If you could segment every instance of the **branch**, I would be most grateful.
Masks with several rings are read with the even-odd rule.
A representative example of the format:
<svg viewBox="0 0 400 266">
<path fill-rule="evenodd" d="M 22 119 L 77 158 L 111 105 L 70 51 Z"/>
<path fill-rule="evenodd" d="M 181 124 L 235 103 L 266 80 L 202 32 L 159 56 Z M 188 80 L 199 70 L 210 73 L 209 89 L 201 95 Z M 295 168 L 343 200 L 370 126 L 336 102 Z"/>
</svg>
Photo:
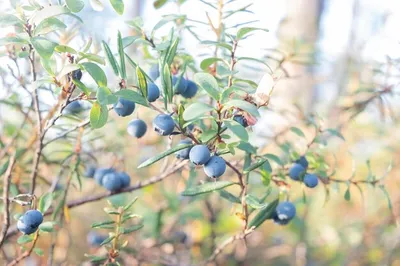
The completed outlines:
<svg viewBox="0 0 400 266">
<path fill-rule="evenodd" d="M 6 265 L 8 266 L 12 266 L 16 265 L 21 261 L 27 257 L 29 257 L 33 250 L 35 246 L 39 236 L 39 230 L 36 231 L 35 236 L 32 243 L 32 246 L 18 257 L 12 261 L 8 264 Z"/>
<path fill-rule="evenodd" d="M 10 218 L 9 205 L 10 203 L 9 196 L 10 180 L 12 175 L 12 171 L 14 167 L 16 160 L 16 158 L 14 154 L 10 159 L 8 167 L 6 173 L 4 177 L 3 194 L 4 202 L 3 221 L 3 225 L 0 238 L 0 247 L 3 245 L 8 229 L 10 225 Z"/>
</svg>

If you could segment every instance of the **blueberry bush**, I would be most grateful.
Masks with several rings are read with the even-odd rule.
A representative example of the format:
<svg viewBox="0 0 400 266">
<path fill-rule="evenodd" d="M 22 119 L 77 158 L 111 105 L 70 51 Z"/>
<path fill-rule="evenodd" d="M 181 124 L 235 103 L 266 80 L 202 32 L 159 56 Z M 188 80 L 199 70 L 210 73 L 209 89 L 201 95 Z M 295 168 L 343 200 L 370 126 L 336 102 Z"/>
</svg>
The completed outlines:
<svg viewBox="0 0 400 266">
<path fill-rule="evenodd" d="M 367 160 L 368 175 L 358 174 L 359 160 L 349 164 L 342 160 L 352 161 L 350 153 L 331 147 L 347 143 L 342 130 L 384 95 L 394 93 L 395 86 L 357 92 L 347 97 L 357 97 L 359 92 L 368 95 L 335 112 L 338 117 L 347 116 L 345 120 L 306 111 L 296 104 L 295 120 L 269 137 L 258 133 L 271 130 L 262 124 L 263 118 L 279 111 L 273 103 L 279 82 L 295 79 L 286 66 L 292 64 L 308 65 L 314 63 L 312 52 L 304 53 L 299 42 L 283 51 L 279 48 L 262 51 L 257 58 L 247 56 L 245 44 L 256 35 L 268 35 L 268 29 L 253 26 L 253 21 L 238 21 L 240 14 L 251 12 L 251 1 L 246 1 L 240 9 L 231 8 L 233 0 L 201 1 L 218 18 L 214 21 L 208 14 L 202 22 L 180 13 L 164 15 L 152 29 L 139 17 L 128 20 L 129 34 L 124 34 L 116 28 L 113 35 L 96 38 L 79 33 L 79 25 L 83 23 L 81 10 L 90 5 L 82 0 L 46 1 L 31 0 L 27 1 L 11 1 L 13 8 L 0 13 L 0 28 L 8 33 L 0 39 L 2 90 L 0 97 L 0 174 L 2 178 L 2 227 L 0 242 L 2 260 L 7 265 L 16 265 L 33 258 L 40 265 L 77 265 L 86 261 L 96 265 L 268 265 L 275 258 L 269 250 L 278 245 L 277 253 L 296 254 L 306 245 L 310 247 L 310 265 L 345 265 L 345 258 L 326 254 L 325 259 L 317 255 L 319 246 L 305 238 L 307 207 L 315 202 L 313 194 L 319 192 L 319 207 L 329 203 L 334 192 L 355 203 L 372 188 L 377 201 L 385 204 L 382 213 L 390 212 L 393 207 L 385 182 L 394 164 L 387 157 L 384 174 L 375 174 Z M 286 252 L 283 244 L 273 244 L 273 231 L 292 230 L 300 243 Z M 189 35 L 206 51 L 200 59 L 185 49 L 182 38 Z M 153 3 L 155 9 L 163 9 L 165 4 L 190 5 L 192 0 L 158 0 Z M 113 12 L 124 15 L 126 0 L 109 0 Z M 262 72 L 263 81 L 260 85 L 247 74 L 252 71 Z M 274 265 L 295 265 L 296 257 L 288 261 L 274 261 Z M 91 0 L 91 6 L 102 6 L 106 0 Z M 199 28 L 209 30 L 206 37 L 196 33 Z M 335 212 L 339 217 L 345 214 L 338 206 Z"/>
</svg>

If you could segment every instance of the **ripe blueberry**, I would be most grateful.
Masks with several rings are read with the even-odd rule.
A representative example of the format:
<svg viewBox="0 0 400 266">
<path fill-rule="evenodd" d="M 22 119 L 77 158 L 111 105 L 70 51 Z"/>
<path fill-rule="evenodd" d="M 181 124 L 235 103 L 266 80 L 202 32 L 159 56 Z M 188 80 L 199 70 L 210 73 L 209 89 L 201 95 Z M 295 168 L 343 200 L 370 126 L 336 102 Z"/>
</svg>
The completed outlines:
<svg viewBox="0 0 400 266">
<path fill-rule="evenodd" d="M 125 172 L 120 172 L 116 174 L 119 176 L 119 177 L 121 181 L 121 188 L 124 188 L 129 187 L 131 180 L 130 176 Z"/>
<path fill-rule="evenodd" d="M 118 115 L 123 117 L 131 115 L 134 111 L 135 107 L 135 103 L 131 101 L 121 98 L 119 98 L 118 102 L 114 104 L 114 109 L 115 111 Z"/>
<path fill-rule="evenodd" d="M 122 181 L 119 175 L 115 172 L 111 172 L 106 174 L 105 174 L 102 180 L 102 185 L 109 191 L 116 191 L 122 188 Z"/>
<path fill-rule="evenodd" d="M 226 169 L 226 163 L 224 159 L 222 157 L 214 155 L 215 156 L 212 156 L 204 166 L 204 170 L 206 175 L 209 177 L 213 178 L 217 178 L 224 174 L 224 173 Z"/>
<path fill-rule="evenodd" d="M 306 186 L 310 188 L 313 188 L 317 186 L 318 184 L 318 179 L 317 175 L 313 174 L 305 174 L 303 181 Z"/>
<path fill-rule="evenodd" d="M 107 239 L 107 237 L 108 236 L 99 234 L 94 231 L 90 231 L 87 236 L 87 240 L 90 245 L 93 246 L 100 246 L 100 245 L 103 241 Z"/>
<path fill-rule="evenodd" d="M 309 163 L 308 162 L 305 156 L 301 156 L 297 161 L 296 159 L 296 163 L 300 164 L 301 165 L 305 168 L 308 168 Z"/>
<path fill-rule="evenodd" d="M 182 96 L 185 98 L 191 98 L 195 96 L 198 90 L 197 84 L 190 80 L 187 80 L 187 89 L 183 92 L 181 92 Z"/>
<path fill-rule="evenodd" d="M 111 173 L 116 171 L 112 168 L 98 168 L 95 172 L 95 173 L 93 177 L 96 181 L 97 183 L 101 185 L 102 184 L 102 180 L 106 174 Z"/>
<path fill-rule="evenodd" d="M 139 119 L 134 119 L 128 124 L 127 129 L 128 134 L 137 138 L 141 138 L 145 134 L 147 130 L 147 126 L 145 122 L 143 120 Z"/>
<path fill-rule="evenodd" d="M 165 135 L 170 135 L 173 131 L 174 130 L 175 124 L 171 116 L 164 114 L 159 114 L 161 115 L 157 115 L 153 121 L 153 127 L 156 132 L 160 135 L 167 136 Z"/>
<path fill-rule="evenodd" d="M 176 157 L 180 159 L 189 159 L 189 154 L 191 150 L 191 147 L 187 148 L 180 150 L 176 153 Z M 192 140 L 190 139 L 184 139 L 179 142 L 178 145 L 191 144 L 192 142 Z"/>
<path fill-rule="evenodd" d="M 37 227 L 31 227 L 27 225 L 23 222 L 23 217 L 25 216 L 21 216 L 18 220 L 17 225 L 17 229 L 24 234 L 29 235 L 33 233 L 37 230 Z"/>
<path fill-rule="evenodd" d="M 86 177 L 93 178 L 94 175 L 96 171 L 96 167 L 92 165 L 90 165 L 85 169 L 84 176 Z"/>
<path fill-rule="evenodd" d="M 247 120 L 241 115 L 234 115 L 233 120 L 237 122 L 244 127 L 247 127 L 248 125 Z"/>
<path fill-rule="evenodd" d="M 160 91 L 157 85 L 153 83 L 149 83 L 147 87 L 148 91 L 148 93 L 147 98 L 149 102 L 153 102 L 157 100 L 160 96 Z"/>
<path fill-rule="evenodd" d="M 297 181 L 301 179 L 305 172 L 305 168 L 301 165 L 297 163 L 295 163 L 289 170 L 289 174 L 290 178 Z"/>
<path fill-rule="evenodd" d="M 287 201 L 285 202 L 280 202 L 276 208 L 275 213 L 273 218 L 276 223 L 281 224 L 283 225 L 288 223 L 295 217 L 296 213 L 296 209 L 293 203 Z"/>
<path fill-rule="evenodd" d="M 66 113 L 69 114 L 76 114 L 80 113 L 83 109 L 82 105 L 80 101 L 72 101 L 74 102 L 70 102 L 65 108 Z"/>
<path fill-rule="evenodd" d="M 72 72 L 72 78 L 75 80 L 81 80 L 82 76 L 82 71 L 79 69 L 75 70 Z"/>
<path fill-rule="evenodd" d="M 33 228 L 37 228 L 43 221 L 43 216 L 41 212 L 37 210 L 29 210 L 23 215 L 22 222 L 27 226 Z"/>
<path fill-rule="evenodd" d="M 208 147 L 205 145 L 195 145 L 191 150 L 189 154 L 190 161 L 196 165 L 202 165 L 207 163 L 211 156 Z"/>
<path fill-rule="evenodd" d="M 150 67 L 149 71 L 149 75 L 150 77 L 153 81 L 157 79 L 159 76 L 160 75 L 159 68 L 158 64 L 154 64 Z"/>
<path fill-rule="evenodd" d="M 176 94 L 182 94 L 186 92 L 187 88 L 187 80 L 183 77 L 181 77 L 179 82 L 178 84 L 179 76 L 173 76 L 172 79 L 172 83 L 174 87 L 175 93 Z"/>
</svg>

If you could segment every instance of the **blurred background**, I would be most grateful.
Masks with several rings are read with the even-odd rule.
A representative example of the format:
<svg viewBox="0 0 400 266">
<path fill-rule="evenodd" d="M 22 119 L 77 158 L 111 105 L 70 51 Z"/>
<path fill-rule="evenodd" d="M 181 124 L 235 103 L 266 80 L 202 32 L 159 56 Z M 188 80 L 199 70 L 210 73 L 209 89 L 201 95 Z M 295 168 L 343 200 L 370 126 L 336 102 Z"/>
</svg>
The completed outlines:
<svg viewBox="0 0 400 266">
<path fill-rule="evenodd" d="M 267 28 L 270 32 L 255 34 L 239 44 L 238 56 L 254 57 L 267 63 L 270 67 L 254 62 L 244 62 L 237 65 L 238 74 L 259 83 L 258 88 L 268 87 L 268 77 L 273 73 L 280 78 L 275 88 L 268 108 L 251 131 L 251 142 L 265 151 L 279 155 L 282 151 L 282 144 L 290 142 L 299 153 L 304 153 L 308 142 L 313 136 L 313 130 L 308 126 L 306 116 L 316 114 L 327 128 L 339 128 L 346 141 L 336 138 L 330 138 L 327 145 L 319 149 L 331 167 L 336 164 L 336 179 L 345 180 L 355 172 L 354 180 L 363 180 L 370 176 L 383 177 L 386 190 L 367 184 L 349 187 L 345 182 L 337 182 L 311 190 L 293 182 L 290 187 L 290 199 L 296 203 L 298 215 L 292 223 L 283 227 L 268 221 L 249 237 L 247 250 L 241 242 L 227 249 L 218 261 L 222 265 L 400 265 L 400 181 L 399 72 L 400 46 L 399 42 L 400 0 L 252 0 L 227 1 L 232 10 L 251 4 L 248 11 L 239 13 L 226 20 L 226 29 L 235 33 L 235 27 L 243 22 L 252 21 L 251 26 Z M 192 200 L 179 196 L 188 180 L 207 180 L 203 174 L 188 167 L 166 180 L 143 190 L 109 198 L 115 203 L 127 201 L 135 196 L 140 197 L 134 211 L 144 216 L 146 227 L 129 238 L 133 256 L 126 256 L 126 265 L 188 265 L 207 257 L 216 245 L 240 230 L 241 222 L 235 214 L 239 207 L 214 195 Z M 171 2 L 157 10 L 150 0 L 125 0 L 125 14 L 120 18 L 106 0 L 102 8 L 93 1 L 78 14 L 85 23 L 73 25 L 63 37 L 73 36 L 70 46 L 82 47 L 89 35 L 98 41 L 107 40 L 115 50 L 117 30 L 121 30 L 125 37 L 135 33 L 125 22 L 139 16 L 149 31 L 166 14 L 184 14 L 194 20 L 207 22 L 207 13 L 213 21 L 218 15 L 207 3 L 213 0 L 187 0 L 181 5 Z M 144 139 L 136 140 L 127 135 L 125 129 L 131 118 L 116 119 L 113 114 L 111 122 L 103 129 L 85 135 L 84 149 L 95 158 L 88 156 L 87 160 L 101 166 L 114 165 L 129 172 L 133 181 L 144 180 L 159 173 L 161 166 L 155 165 L 145 170 L 135 169 L 139 163 L 165 149 L 166 141 L 151 131 Z M 103 200 L 69 210 L 69 218 L 56 237 L 54 260 L 57 265 L 78 265 L 85 260 L 84 253 L 101 254 L 105 250 L 90 247 L 85 239 L 92 223 L 107 219 L 103 209 L 107 202 Z M 188 31 L 183 31 L 180 49 L 192 55 L 197 65 L 214 51 L 197 40 L 211 40 L 215 38 L 209 27 L 195 24 L 196 37 Z M 21 118 L 4 105 L 0 105 L 0 133 L 5 136 Z M 45 193 L 57 174 L 62 185 L 64 179 L 57 165 L 47 165 L 40 170 L 43 181 L 37 193 Z M 69 199 L 76 199 L 103 191 L 91 180 L 86 180 L 81 191 L 72 188 Z M 133 44 L 128 53 L 148 69 L 155 60 L 149 58 L 143 50 Z M 51 148 L 45 156 L 54 160 L 61 159 L 72 144 L 67 141 Z M 0 98 L 8 96 L 6 59 L 2 56 Z M 250 185 L 259 196 L 266 194 L 258 175 L 251 175 Z M 285 130 L 292 125 L 301 128 L 307 138 L 301 138 Z M 46 256 L 29 259 L 26 265 L 46 265 Z M 141 108 L 134 115 L 143 118 L 153 117 L 155 112 Z M 56 99 L 48 92 L 42 91 L 42 102 L 50 105 Z M 46 251 L 50 248 L 50 238 L 43 237 L 38 245 Z M 8 0 L 0 0 L 0 10 L 7 11 L 12 3 Z M 155 243 L 161 233 L 161 239 L 173 239 L 164 243 Z M 157 233 L 159 217 L 162 217 L 162 231 Z M 162 28 L 160 35 L 168 33 L 171 26 Z M 64 122 L 69 125 L 82 118 L 78 118 Z M 7 30 L 0 32 L 0 38 L 8 34 Z M 143 257 L 142 264 L 133 257 Z M 275 187 L 270 197 L 277 194 Z"/>
</svg>

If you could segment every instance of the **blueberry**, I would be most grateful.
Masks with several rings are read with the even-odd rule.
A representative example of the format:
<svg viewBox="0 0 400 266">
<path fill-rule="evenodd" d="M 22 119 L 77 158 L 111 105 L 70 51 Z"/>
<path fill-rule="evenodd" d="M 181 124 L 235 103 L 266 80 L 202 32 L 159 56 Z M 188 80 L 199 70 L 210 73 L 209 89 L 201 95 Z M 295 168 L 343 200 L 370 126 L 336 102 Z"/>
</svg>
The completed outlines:
<svg viewBox="0 0 400 266">
<path fill-rule="evenodd" d="M 280 222 L 284 224 L 287 223 L 295 217 L 296 213 L 296 209 L 293 203 L 286 201 L 287 202 L 282 202 L 278 204 L 275 211 L 276 219 L 280 221 Z"/>
<path fill-rule="evenodd" d="M 81 80 L 82 76 L 82 71 L 79 69 L 75 70 L 72 72 L 72 78 L 75 80 Z"/>
<path fill-rule="evenodd" d="M 90 165 L 86 167 L 84 174 L 85 177 L 93 178 L 94 175 L 96 171 L 96 167 L 92 165 Z"/>
<path fill-rule="evenodd" d="M 116 174 L 119 176 L 119 177 L 121 181 L 121 187 L 124 188 L 129 187 L 131 180 L 130 176 L 125 172 L 120 172 Z"/>
<path fill-rule="evenodd" d="M 169 135 L 173 132 L 175 125 L 174 121 L 171 116 L 164 114 L 159 114 L 161 115 L 157 115 L 153 121 L 153 127 L 156 132 L 160 135 L 167 136 L 165 135 Z"/>
<path fill-rule="evenodd" d="M 295 163 L 289 170 L 289 174 L 290 178 L 297 181 L 301 179 L 304 174 L 306 170 L 305 169 L 302 165 Z"/>
<path fill-rule="evenodd" d="M 143 120 L 139 119 L 134 119 L 128 124 L 127 129 L 128 134 L 137 138 L 140 138 L 145 135 L 145 134 L 147 130 L 147 126 L 145 122 Z"/>
<path fill-rule="evenodd" d="M 305 168 L 308 168 L 309 163 L 308 162 L 305 156 L 302 156 L 297 160 L 295 162 L 301 165 Z"/>
<path fill-rule="evenodd" d="M 80 113 L 83 109 L 82 105 L 80 101 L 71 101 L 65 108 L 65 110 L 67 114 L 76 114 Z"/>
<path fill-rule="evenodd" d="M 112 168 L 98 168 L 95 172 L 94 176 L 92 177 L 95 179 L 97 183 L 101 185 L 102 184 L 102 180 L 105 175 L 109 173 L 115 172 L 116 171 Z"/>
<path fill-rule="evenodd" d="M 149 102 L 153 102 L 157 100 L 160 96 L 160 91 L 157 85 L 153 83 L 149 83 L 147 87 L 148 91 L 148 93 L 147 98 Z"/>
<path fill-rule="evenodd" d="M 314 174 L 305 174 L 303 181 L 306 186 L 310 188 L 313 188 L 317 186 L 318 184 L 318 176 Z"/>
<path fill-rule="evenodd" d="M 134 111 L 135 107 L 135 103 L 131 101 L 121 98 L 119 98 L 118 102 L 114 104 L 114 109 L 115 111 L 118 115 L 123 117 L 131 115 Z"/>
<path fill-rule="evenodd" d="M 234 115 L 233 120 L 237 122 L 244 127 L 247 127 L 248 125 L 247 120 L 241 115 Z"/>
<path fill-rule="evenodd" d="M 188 80 L 187 81 L 187 89 L 183 92 L 181 92 L 182 96 L 185 98 L 191 98 L 195 96 L 198 90 L 197 84 L 192 81 Z"/>
<path fill-rule="evenodd" d="M 207 163 L 211 156 L 208 147 L 205 145 L 195 145 L 191 150 L 189 154 L 190 161 L 196 165 L 202 165 Z"/>
<path fill-rule="evenodd" d="M 93 246 L 100 246 L 101 243 L 108 238 L 106 235 L 102 235 L 97 233 L 93 231 L 90 231 L 87 236 L 87 240 L 90 245 Z"/>
<path fill-rule="evenodd" d="M 111 172 L 105 174 L 102 180 L 102 185 L 109 191 L 116 191 L 122 188 L 122 181 L 119 175 L 115 172 Z"/>
<path fill-rule="evenodd" d="M 176 153 L 176 157 L 180 159 L 189 159 L 189 154 L 191 150 L 191 147 L 187 148 L 180 150 Z M 178 145 L 191 144 L 192 144 L 192 140 L 190 139 L 184 139 L 179 142 Z"/>
<path fill-rule="evenodd" d="M 27 226 L 23 221 L 23 217 L 25 216 L 21 216 L 18 220 L 17 225 L 17 229 L 21 232 L 27 235 L 29 235 L 33 233 L 37 230 L 37 227 L 33 227 Z"/>
<path fill-rule="evenodd" d="M 150 77 L 153 81 L 157 79 L 160 75 L 159 68 L 158 64 L 154 64 L 150 67 L 149 71 L 149 75 Z"/>
<path fill-rule="evenodd" d="M 222 157 L 214 155 L 215 156 L 212 156 L 204 166 L 204 170 L 206 175 L 209 177 L 213 178 L 217 178 L 224 174 L 224 173 L 226 169 L 226 163 L 224 159 Z"/>
<path fill-rule="evenodd" d="M 37 210 L 29 210 L 23 215 L 22 222 L 27 226 L 33 228 L 37 228 L 43 221 L 43 216 L 41 212 Z"/>
<path fill-rule="evenodd" d="M 175 94 L 182 94 L 186 92 L 188 83 L 186 79 L 183 77 L 180 78 L 180 80 L 179 80 L 179 76 L 175 76 L 175 74 L 172 78 L 172 83 L 174 87 L 174 90 Z M 179 81 L 179 83 L 177 85 L 178 79 Z"/>
<path fill-rule="evenodd" d="M 272 218 L 274 222 L 275 223 L 281 225 L 287 225 L 290 221 L 291 220 L 285 219 L 283 220 L 279 219 L 279 218 L 276 212 L 275 211 Z"/>
</svg>

